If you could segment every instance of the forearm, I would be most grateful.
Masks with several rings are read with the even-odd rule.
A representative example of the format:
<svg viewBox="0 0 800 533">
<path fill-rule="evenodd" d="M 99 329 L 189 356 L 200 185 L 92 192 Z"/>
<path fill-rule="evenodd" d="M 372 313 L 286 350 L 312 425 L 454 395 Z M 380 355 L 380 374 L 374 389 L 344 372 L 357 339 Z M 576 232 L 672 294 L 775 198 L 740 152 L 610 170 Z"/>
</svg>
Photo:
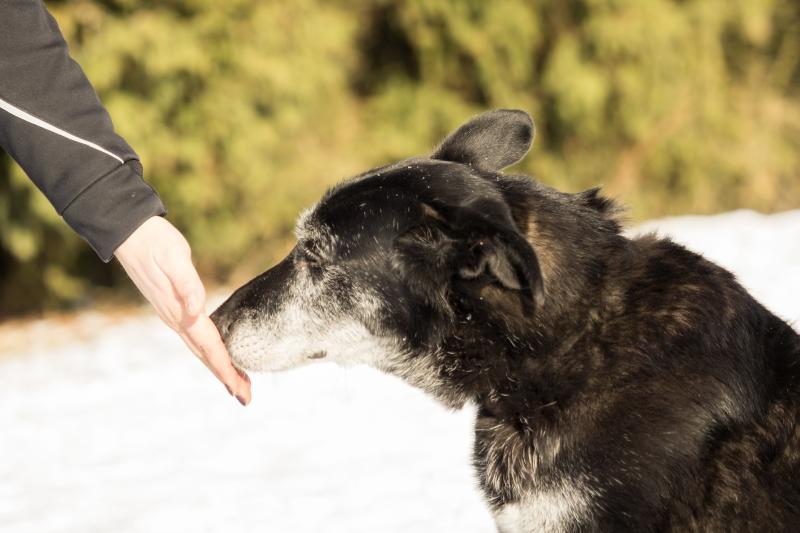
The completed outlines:
<svg viewBox="0 0 800 533">
<path fill-rule="evenodd" d="M 144 182 L 138 157 L 131 147 L 115 132 L 110 118 L 80 67 L 69 56 L 67 46 L 56 23 L 40 0 L 2 0 L 0 4 L 0 144 L 20 165 L 73 229 L 85 238 L 103 260 L 109 260 L 118 246 L 143 222 L 152 216 L 164 214 L 164 207 L 154 190 Z"/>
</svg>

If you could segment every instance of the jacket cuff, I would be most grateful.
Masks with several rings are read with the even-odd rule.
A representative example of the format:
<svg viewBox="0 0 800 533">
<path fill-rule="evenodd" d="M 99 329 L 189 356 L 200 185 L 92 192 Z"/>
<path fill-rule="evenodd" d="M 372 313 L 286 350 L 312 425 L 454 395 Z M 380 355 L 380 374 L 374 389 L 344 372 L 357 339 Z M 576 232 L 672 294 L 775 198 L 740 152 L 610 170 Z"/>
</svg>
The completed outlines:
<svg viewBox="0 0 800 533">
<path fill-rule="evenodd" d="M 132 160 L 110 172 L 94 182 L 77 196 L 61 213 L 66 222 L 80 235 L 84 238 L 104 262 L 110 262 L 117 248 L 144 222 L 151 217 L 166 215 L 166 210 L 158 195 L 141 177 L 141 167 L 138 161 Z"/>
</svg>

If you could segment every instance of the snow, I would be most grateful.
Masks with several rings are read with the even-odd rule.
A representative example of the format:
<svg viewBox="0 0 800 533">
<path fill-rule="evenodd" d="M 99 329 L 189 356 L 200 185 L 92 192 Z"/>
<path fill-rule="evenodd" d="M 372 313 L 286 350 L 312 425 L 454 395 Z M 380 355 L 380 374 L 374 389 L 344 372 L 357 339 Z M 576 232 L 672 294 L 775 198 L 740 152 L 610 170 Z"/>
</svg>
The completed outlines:
<svg viewBox="0 0 800 533">
<path fill-rule="evenodd" d="M 187 351 L 176 337 L 153 317 L 135 317 L 103 325 L 96 334 L 39 342 L 48 332 L 47 322 L 38 325 L 29 346 L 0 356 L 0 531 L 13 533 L 88 532 L 214 532 L 223 531 L 326 532 L 493 532 L 493 524 L 477 490 L 470 464 L 473 409 L 452 413 L 400 381 L 365 368 L 341 369 L 324 363 L 281 374 L 253 376 L 254 402 L 242 409 Z M 659 230 L 734 271 L 758 299 L 782 317 L 800 323 L 800 210 L 767 216 L 743 210 L 711 217 L 680 217 L 647 223 L 634 232 Z M 95 324 L 92 314 L 77 320 Z"/>
</svg>

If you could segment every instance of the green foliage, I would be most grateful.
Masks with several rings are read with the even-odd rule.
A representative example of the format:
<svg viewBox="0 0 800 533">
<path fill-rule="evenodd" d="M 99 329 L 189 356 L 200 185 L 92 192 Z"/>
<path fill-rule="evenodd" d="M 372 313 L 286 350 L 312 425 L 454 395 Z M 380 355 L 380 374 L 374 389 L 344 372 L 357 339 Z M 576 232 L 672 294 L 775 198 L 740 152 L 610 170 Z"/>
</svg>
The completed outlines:
<svg viewBox="0 0 800 533">
<path fill-rule="evenodd" d="M 775 210 L 799 206 L 800 195 L 800 5 L 790 0 L 521 0 L 283 1 L 233 0 L 71 0 L 50 4 L 77 58 L 108 108 L 118 130 L 140 153 L 148 179 L 162 195 L 173 222 L 186 232 L 199 267 L 209 281 L 238 281 L 262 269 L 289 246 L 295 215 L 333 182 L 376 164 L 426 152 L 448 131 L 470 115 L 492 107 L 521 107 L 531 112 L 538 126 L 534 150 L 518 170 L 568 191 L 600 184 L 632 207 L 634 219 L 685 212 L 710 212 L 740 207 Z M 15 165 L 0 158 L 0 314 L 86 303 L 100 291 L 117 291 L 128 286 L 118 268 L 101 264 L 61 221 Z"/>
</svg>

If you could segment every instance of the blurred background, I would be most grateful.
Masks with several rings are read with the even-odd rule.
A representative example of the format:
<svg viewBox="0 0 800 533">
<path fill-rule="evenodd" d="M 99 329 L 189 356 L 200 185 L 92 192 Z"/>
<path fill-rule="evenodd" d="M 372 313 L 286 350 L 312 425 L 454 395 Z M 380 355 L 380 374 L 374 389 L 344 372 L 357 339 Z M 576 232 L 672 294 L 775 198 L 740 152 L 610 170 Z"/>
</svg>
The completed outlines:
<svg viewBox="0 0 800 533">
<path fill-rule="evenodd" d="M 447 132 L 474 114 L 494 107 L 517 107 L 531 112 L 538 130 L 532 153 L 515 169 L 568 192 L 599 185 L 631 207 L 632 221 L 684 213 L 706 214 L 743 207 L 771 213 L 800 206 L 800 3 L 793 0 L 511 0 L 289 1 L 228 0 L 72 0 L 48 2 L 72 49 L 109 110 L 118 130 L 141 155 L 147 178 L 163 197 L 172 219 L 193 245 L 196 263 L 209 285 L 233 285 L 263 270 L 290 246 L 295 215 L 336 181 L 382 163 L 428 152 Z M 104 265 L 69 229 L 9 157 L 0 154 L 0 319 L 130 300 L 135 294 L 117 264 Z"/>
</svg>

